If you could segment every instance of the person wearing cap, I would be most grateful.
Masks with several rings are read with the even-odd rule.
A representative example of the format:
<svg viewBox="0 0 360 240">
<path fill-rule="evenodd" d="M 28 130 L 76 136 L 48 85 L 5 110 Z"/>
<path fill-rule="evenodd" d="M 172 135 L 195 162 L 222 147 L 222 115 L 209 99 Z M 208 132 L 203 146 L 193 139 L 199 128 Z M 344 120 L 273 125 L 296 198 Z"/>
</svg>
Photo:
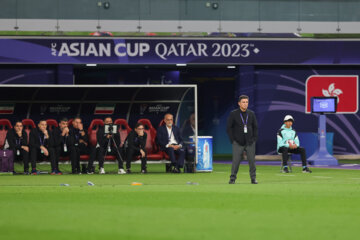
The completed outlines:
<svg viewBox="0 0 360 240">
<path fill-rule="evenodd" d="M 244 151 L 246 151 L 247 158 L 249 165 L 249 169 L 251 181 L 252 184 L 257 184 L 256 177 L 255 154 L 255 149 L 256 141 L 258 137 L 258 127 L 256 117 L 254 112 L 248 109 L 249 97 L 245 95 L 240 95 L 238 102 L 239 108 L 231 112 L 228 118 L 227 123 L 227 133 L 229 137 L 230 141 L 232 145 L 232 165 L 230 179 L 229 184 L 234 184 L 237 177 L 237 174 L 239 167 Z"/>
<path fill-rule="evenodd" d="M 277 133 L 277 151 L 282 154 L 283 168 L 283 172 L 285 173 L 289 173 L 287 162 L 289 158 L 289 153 L 298 154 L 302 155 L 301 156 L 302 164 L 302 169 L 303 173 L 311 173 L 312 171 L 307 167 L 306 154 L 306 150 L 302 147 L 300 147 L 300 144 L 299 139 L 296 132 L 292 127 L 292 126 L 294 122 L 294 118 L 290 115 L 286 115 L 284 119 L 284 123 Z"/>
</svg>

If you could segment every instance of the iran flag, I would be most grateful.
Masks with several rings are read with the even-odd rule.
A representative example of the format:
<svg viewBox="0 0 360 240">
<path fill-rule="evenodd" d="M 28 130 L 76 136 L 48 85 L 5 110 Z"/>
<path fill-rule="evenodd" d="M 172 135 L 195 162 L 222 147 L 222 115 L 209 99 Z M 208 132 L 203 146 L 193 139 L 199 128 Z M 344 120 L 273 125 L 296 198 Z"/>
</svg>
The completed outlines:
<svg viewBox="0 0 360 240">
<path fill-rule="evenodd" d="M 114 113 L 115 105 L 116 104 L 97 104 L 95 110 L 94 114 L 97 115 L 110 115 Z"/>
<path fill-rule="evenodd" d="M 15 104 L 0 104 L 0 114 L 13 114 L 14 112 L 14 108 Z"/>
</svg>

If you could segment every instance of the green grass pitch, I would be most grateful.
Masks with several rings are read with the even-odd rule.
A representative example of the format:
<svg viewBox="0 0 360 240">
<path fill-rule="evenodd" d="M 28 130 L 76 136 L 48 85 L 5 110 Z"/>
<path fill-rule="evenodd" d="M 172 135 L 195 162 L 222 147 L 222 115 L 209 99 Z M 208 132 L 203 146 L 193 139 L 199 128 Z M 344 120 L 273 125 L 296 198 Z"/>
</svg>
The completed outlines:
<svg viewBox="0 0 360 240">
<path fill-rule="evenodd" d="M 257 166 L 259 185 L 250 184 L 247 165 L 241 165 L 236 185 L 228 185 L 230 165 L 222 164 L 215 164 L 213 173 L 181 174 L 171 174 L 163 173 L 165 166 L 153 164 L 148 166 L 149 174 L 145 175 L 139 174 L 139 165 L 132 166 L 135 173 L 128 175 L 107 174 L 103 175 L 73 175 L 53 176 L 49 175 L 29 176 L 0 176 L 0 239 L 159 239 L 163 240 L 174 239 L 218 239 L 222 240 L 233 239 L 354 239 L 360 238 L 360 171 L 352 170 L 320 169 L 313 168 L 313 174 L 302 174 L 300 168 L 294 168 L 294 172 L 289 174 L 279 173 L 279 167 L 271 166 Z M 115 173 L 116 169 L 115 165 L 105 165 L 106 170 Z M 131 186 L 131 182 L 142 182 L 143 186 Z M 96 186 L 88 186 L 87 181 L 93 182 Z M 67 187 L 60 186 L 61 183 L 71 184 Z M 49 165 L 42 165 L 44 171 Z M 190 185 L 186 182 L 199 183 Z M 21 166 L 17 166 L 17 170 L 21 170 Z"/>
</svg>

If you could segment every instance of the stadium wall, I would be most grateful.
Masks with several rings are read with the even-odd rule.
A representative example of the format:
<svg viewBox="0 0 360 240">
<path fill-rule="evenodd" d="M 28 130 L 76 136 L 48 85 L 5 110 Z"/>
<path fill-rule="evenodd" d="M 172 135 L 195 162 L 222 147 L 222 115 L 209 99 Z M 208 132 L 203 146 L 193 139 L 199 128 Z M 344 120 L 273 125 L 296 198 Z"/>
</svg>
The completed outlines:
<svg viewBox="0 0 360 240">
<path fill-rule="evenodd" d="M 360 17 L 358 13 L 360 10 L 360 2 L 352 0 L 299 0 L 221 0 L 217 1 L 201 0 L 88 0 L 1 0 L 1 7 L 7 11 L 0 11 L 0 19 L 7 19 L 13 18 L 24 19 L 93 19 L 120 20 L 213 20 L 246 21 L 321 21 L 326 22 L 335 21 L 353 22 L 360 21 Z"/>
<path fill-rule="evenodd" d="M 154 44 L 171 44 L 175 42 L 188 42 L 195 41 L 212 46 L 214 41 L 222 46 L 228 46 L 229 39 L 219 39 L 211 40 L 178 38 L 174 39 L 118 39 L 112 38 L 80 39 L 63 39 L 51 38 L 51 40 L 43 38 L 23 39 L 0 39 L 3 43 L 0 48 L 2 59 L 0 83 L 5 84 L 128 84 L 136 82 L 136 84 L 197 84 L 199 88 L 199 135 L 214 135 L 214 153 L 230 153 L 231 149 L 225 130 L 227 116 L 232 109 L 236 108 L 237 96 L 243 93 L 250 95 L 250 106 L 257 114 L 260 127 L 257 154 L 275 154 L 276 141 L 275 135 L 281 124 L 284 114 L 292 114 L 296 120 L 296 129 L 300 132 L 317 132 L 317 116 L 305 114 L 305 80 L 312 75 L 360 75 L 360 66 L 358 41 L 338 40 L 317 41 L 303 40 L 270 40 L 236 39 L 231 41 L 237 44 L 246 44 L 253 47 L 253 52 L 247 57 L 217 57 L 209 50 L 207 57 L 203 56 L 173 56 L 165 61 L 152 52 Z M 100 57 L 90 56 L 79 56 L 72 58 L 68 56 L 54 56 L 51 41 L 73 41 L 90 42 L 104 41 L 111 43 L 135 42 L 139 41 L 143 42 L 151 41 L 148 53 L 144 57 L 139 55 L 131 58 L 119 58 L 112 55 Z M 328 132 L 334 132 L 334 154 L 360 154 L 359 144 L 360 140 L 358 128 L 360 117 L 358 112 L 354 114 L 328 115 Z M 80 74 L 76 74 L 78 67 L 90 63 L 113 63 L 115 67 L 112 73 L 104 71 L 97 76 L 101 68 L 84 68 L 80 73 L 92 72 L 81 79 Z M 188 63 L 190 67 L 176 67 L 175 63 L 184 63 Z M 236 64 L 235 68 L 231 70 L 225 67 L 230 64 Z M 164 68 L 148 67 L 156 63 Z M 137 77 L 131 69 L 138 69 Z M 52 64 L 38 64 L 47 63 L 57 60 Z M 127 72 L 121 69 L 128 68 Z M 167 69 L 166 66 L 174 66 Z M 73 77 L 75 72 L 75 82 Z"/>
</svg>

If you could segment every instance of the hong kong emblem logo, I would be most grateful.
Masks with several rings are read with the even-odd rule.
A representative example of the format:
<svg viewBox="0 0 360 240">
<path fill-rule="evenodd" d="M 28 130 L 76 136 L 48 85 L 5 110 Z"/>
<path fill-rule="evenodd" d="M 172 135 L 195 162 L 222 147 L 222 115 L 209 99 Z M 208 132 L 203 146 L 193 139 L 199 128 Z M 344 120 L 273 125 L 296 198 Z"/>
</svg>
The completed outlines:
<svg viewBox="0 0 360 240">
<path fill-rule="evenodd" d="M 335 83 L 331 83 L 328 88 L 328 90 L 324 89 L 322 89 L 322 92 L 325 97 L 337 97 L 337 102 L 339 103 L 340 100 L 339 95 L 343 93 L 344 92 L 340 89 L 335 89 Z"/>
</svg>

